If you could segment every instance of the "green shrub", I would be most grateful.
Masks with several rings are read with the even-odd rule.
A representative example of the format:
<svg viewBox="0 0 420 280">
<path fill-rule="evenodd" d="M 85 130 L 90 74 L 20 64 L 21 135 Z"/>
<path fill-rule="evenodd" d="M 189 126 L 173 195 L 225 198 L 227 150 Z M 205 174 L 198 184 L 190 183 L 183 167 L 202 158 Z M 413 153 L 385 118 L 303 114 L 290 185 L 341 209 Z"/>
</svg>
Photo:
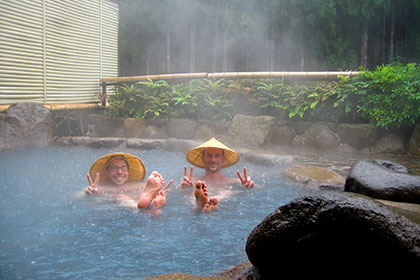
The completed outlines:
<svg viewBox="0 0 420 280">
<path fill-rule="evenodd" d="M 129 118 L 127 117 L 148 119 L 159 118 L 164 118 L 169 119 L 171 102 L 170 97 L 172 90 L 171 86 L 165 81 L 161 80 L 155 82 L 149 79 L 150 80 L 138 82 L 137 84 L 128 86 L 124 85 L 118 88 L 115 95 L 109 97 L 110 105 L 109 114 L 114 117 L 118 117 Z"/>
<path fill-rule="evenodd" d="M 396 63 L 391 65 L 379 66 L 374 71 L 362 70 L 360 75 L 352 78 L 344 77 L 338 82 L 296 82 L 288 84 L 281 80 L 223 80 L 198 79 L 183 83 L 171 84 L 163 80 L 157 81 L 146 80 L 130 86 L 125 85 L 118 88 L 116 94 L 110 97 L 109 113 L 114 117 L 155 118 L 183 117 L 201 119 L 224 120 L 230 120 L 237 111 L 235 107 L 239 107 L 254 114 L 262 114 L 275 116 L 282 119 L 287 118 L 304 118 L 311 121 L 325 121 L 362 120 L 369 121 L 378 126 L 387 128 L 412 125 L 420 118 L 420 67 L 413 62 L 406 65 Z"/>
<path fill-rule="evenodd" d="M 225 120 L 233 118 L 233 106 L 226 88 L 225 82 L 223 79 L 215 81 L 207 79 L 203 79 L 201 80 L 192 80 L 187 83 L 174 85 L 171 99 L 174 101 L 174 110 L 172 114 L 173 116 L 182 117 L 193 117 L 205 119 L 220 120 Z"/>
<path fill-rule="evenodd" d="M 380 127 L 388 128 L 393 127 L 400 127 L 413 125 L 420 118 L 420 67 L 414 63 L 403 65 L 399 63 L 388 65 L 378 66 L 374 71 L 362 70 L 361 74 L 351 79 L 343 77 L 340 85 L 335 91 L 337 98 L 336 106 L 345 106 L 345 113 L 358 114 L 369 119 L 374 124 Z"/>
<path fill-rule="evenodd" d="M 309 114 L 311 118 L 317 118 L 315 107 L 322 107 L 327 110 L 326 106 L 330 98 L 333 94 L 332 89 L 337 85 L 333 82 L 307 82 L 290 84 L 286 84 L 282 81 L 270 81 L 268 82 L 260 81 L 257 90 L 256 96 L 262 113 L 267 114 L 280 116 L 280 117 L 286 114 L 290 118 L 298 117 L 303 118 L 304 116 Z"/>
</svg>

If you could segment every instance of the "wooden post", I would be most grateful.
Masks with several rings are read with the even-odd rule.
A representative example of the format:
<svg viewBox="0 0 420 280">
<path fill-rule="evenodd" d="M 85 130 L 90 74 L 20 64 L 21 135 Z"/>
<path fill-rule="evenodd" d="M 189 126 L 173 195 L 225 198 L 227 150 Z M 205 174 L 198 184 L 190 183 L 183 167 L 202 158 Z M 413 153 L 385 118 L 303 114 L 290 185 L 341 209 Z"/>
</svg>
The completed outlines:
<svg viewBox="0 0 420 280">
<path fill-rule="evenodd" d="M 104 108 L 106 105 L 107 95 L 106 91 L 107 85 L 106 81 L 102 81 L 102 91 L 100 95 L 101 106 L 102 105 Z"/>
</svg>

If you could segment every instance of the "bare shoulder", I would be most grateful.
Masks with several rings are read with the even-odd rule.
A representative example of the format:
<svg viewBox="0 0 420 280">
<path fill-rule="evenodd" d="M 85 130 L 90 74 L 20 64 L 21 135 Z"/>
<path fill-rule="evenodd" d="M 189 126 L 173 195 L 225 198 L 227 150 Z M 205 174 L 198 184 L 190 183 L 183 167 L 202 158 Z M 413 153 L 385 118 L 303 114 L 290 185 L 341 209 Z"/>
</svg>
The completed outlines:
<svg viewBox="0 0 420 280">
<path fill-rule="evenodd" d="M 239 184 L 241 183 L 239 179 L 240 178 L 228 177 L 224 177 L 223 183 L 226 185 L 232 185 Z"/>
</svg>

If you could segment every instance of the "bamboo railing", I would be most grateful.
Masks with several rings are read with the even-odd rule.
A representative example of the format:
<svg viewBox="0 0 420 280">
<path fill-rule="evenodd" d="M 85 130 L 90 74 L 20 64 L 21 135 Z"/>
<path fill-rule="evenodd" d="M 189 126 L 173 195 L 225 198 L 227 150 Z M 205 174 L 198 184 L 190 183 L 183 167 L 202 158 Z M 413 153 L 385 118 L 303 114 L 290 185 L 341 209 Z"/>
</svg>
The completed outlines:
<svg viewBox="0 0 420 280">
<path fill-rule="evenodd" d="M 151 79 L 152 80 L 161 80 L 184 79 L 197 79 L 204 78 L 219 79 L 223 78 L 236 79 L 273 79 L 277 78 L 286 79 L 301 78 L 321 80 L 331 80 L 338 79 L 339 76 L 345 76 L 352 77 L 356 76 L 361 72 L 355 71 L 343 71 L 299 72 L 275 71 L 270 71 L 266 72 L 230 72 L 208 73 L 207 72 L 195 73 L 162 74 L 150 75 L 134 76 L 124 77 L 102 78 L 100 82 L 108 84 L 114 84 L 128 82 L 132 82 Z"/>
<path fill-rule="evenodd" d="M 166 74 L 147 75 L 122 77 L 103 78 L 101 79 L 102 93 L 106 95 L 106 87 L 109 85 L 115 85 L 123 83 L 133 83 L 139 81 L 151 79 L 152 80 L 199 79 L 206 78 L 215 80 L 224 78 L 231 79 L 280 79 L 287 80 L 296 79 L 319 80 L 336 80 L 340 76 L 353 77 L 359 75 L 360 72 L 356 71 L 315 71 L 309 72 L 299 71 L 295 72 L 281 71 L 266 71 L 264 72 L 229 72 L 209 73 L 205 72 L 197 73 L 188 73 Z"/>
<path fill-rule="evenodd" d="M 102 106 L 99 104 L 43 104 L 43 106 L 52 111 L 61 110 L 77 110 L 94 109 L 98 109 Z M 6 111 L 10 105 L 0 105 L 0 113 Z"/>
<path fill-rule="evenodd" d="M 228 79 L 274 79 L 291 80 L 295 79 L 306 80 L 336 80 L 340 76 L 353 77 L 359 75 L 360 72 L 356 71 L 317 71 L 307 72 L 299 71 L 295 72 L 281 71 L 266 71 L 262 72 L 230 72 L 208 73 L 209 72 L 191 73 L 162 74 L 122 77 L 113 77 L 103 78 L 100 80 L 102 88 L 102 94 L 106 97 L 106 89 L 108 85 L 115 85 L 123 83 L 132 83 L 144 80 L 170 80 L 201 79 L 205 78 L 214 80 L 223 78 Z M 87 109 L 98 108 L 102 105 L 96 104 L 42 104 L 47 108 L 51 110 L 68 110 Z M 4 112 L 10 105 L 0 105 L 0 112 Z M 106 105 L 106 101 L 103 101 L 102 107 Z"/>
</svg>

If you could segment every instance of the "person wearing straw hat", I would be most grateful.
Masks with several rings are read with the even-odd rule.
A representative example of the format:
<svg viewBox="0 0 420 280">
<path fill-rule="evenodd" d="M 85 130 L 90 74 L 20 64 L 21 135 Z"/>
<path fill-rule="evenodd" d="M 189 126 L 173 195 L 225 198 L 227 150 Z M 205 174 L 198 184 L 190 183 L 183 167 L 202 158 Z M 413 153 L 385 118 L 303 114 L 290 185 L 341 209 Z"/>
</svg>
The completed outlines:
<svg viewBox="0 0 420 280">
<path fill-rule="evenodd" d="M 244 169 L 244 177 L 238 169 L 237 172 L 238 178 L 225 177 L 221 173 L 221 169 L 234 165 L 239 161 L 239 154 L 214 138 L 211 139 L 189 151 L 186 156 L 187 161 L 192 164 L 189 175 L 186 165 L 184 168 L 184 177 L 181 186 L 184 187 L 192 187 L 196 183 L 195 195 L 196 199 L 196 209 L 217 208 L 218 198 L 208 199 L 208 189 L 207 185 L 217 187 L 240 184 L 246 188 L 250 188 L 254 186 L 254 183 L 247 174 L 246 166 Z M 205 169 L 205 175 L 200 178 L 193 178 L 193 166 L 199 167 Z M 222 198 L 227 194 L 223 192 Z"/>
<path fill-rule="evenodd" d="M 92 165 L 87 175 L 89 186 L 85 188 L 85 194 L 89 195 L 93 195 L 101 193 L 113 195 L 119 200 L 123 202 L 128 206 L 136 206 L 142 209 L 148 209 L 152 203 L 152 208 L 160 208 L 166 204 L 166 191 L 174 180 L 170 180 L 166 187 L 162 188 L 164 181 L 163 176 L 154 170 L 147 179 L 145 184 L 141 182 L 145 176 L 145 168 L 143 163 L 138 157 L 125 153 L 111 153 L 100 158 Z M 140 189 L 142 189 L 139 197 L 136 203 L 133 197 Z"/>
</svg>

